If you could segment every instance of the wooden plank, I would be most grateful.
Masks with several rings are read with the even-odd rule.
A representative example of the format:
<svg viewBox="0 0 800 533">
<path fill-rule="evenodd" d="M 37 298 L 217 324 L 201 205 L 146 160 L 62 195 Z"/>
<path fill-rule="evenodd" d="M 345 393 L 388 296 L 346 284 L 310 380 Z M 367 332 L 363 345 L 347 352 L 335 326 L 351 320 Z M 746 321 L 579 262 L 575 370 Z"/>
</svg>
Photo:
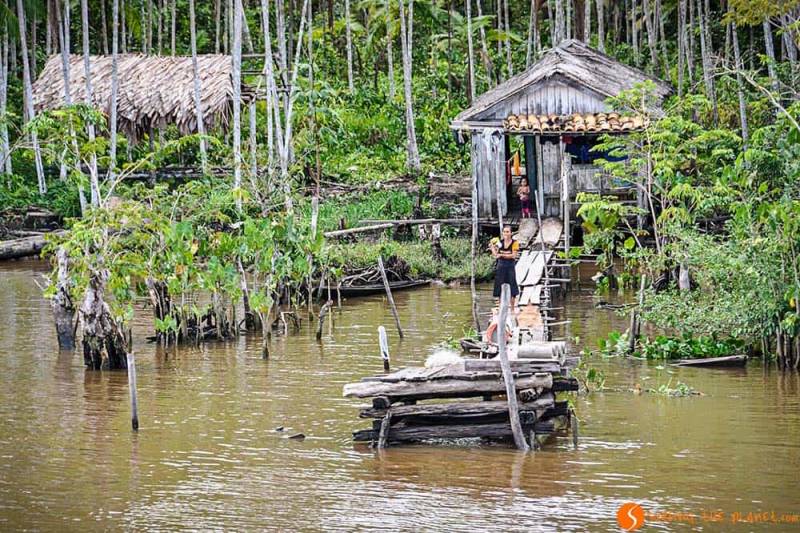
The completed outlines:
<svg viewBox="0 0 800 533">
<path fill-rule="evenodd" d="M 390 408 L 394 420 L 398 421 L 405 417 L 412 416 L 464 416 L 507 413 L 507 403 L 503 400 L 498 401 L 486 401 L 406 405 L 395 405 Z M 553 393 L 545 393 L 534 401 L 520 403 L 520 410 L 536 411 L 556 406 Z M 387 409 L 365 408 L 358 414 L 362 418 L 368 418 L 381 419 L 385 417 L 388 411 Z"/>
<path fill-rule="evenodd" d="M 391 399 L 401 398 L 410 399 L 460 397 L 472 397 L 505 392 L 505 385 L 501 379 L 483 379 L 470 381 L 455 379 L 439 379 L 418 383 L 403 381 L 395 383 L 373 382 L 361 382 L 346 384 L 343 389 L 343 396 L 350 397 L 365 398 L 379 396 L 385 396 Z M 531 388 L 545 390 L 550 389 L 553 384 L 553 376 L 549 374 L 538 374 L 518 379 L 516 385 L 517 390 L 527 389 Z"/>
<path fill-rule="evenodd" d="M 556 362 L 539 361 L 528 359 L 517 359 L 510 361 L 511 369 L 516 372 L 529 372 L 533 373 L 540 372 L 548 372 L 557 373 L 561 371 L 561 365 Z M 465 359 L 464 366 L 467 371 L 498 371 L 500 368 L 500 361 L 496 359 Z"/>
<path fill-rule="evenodd" d="M 404 427 L 396 426 L 389 429 L 388 442 L 409 442 L 433 439 L 482 438 L 506 439 L 512 437 L 511 426 L 507 423 L 492 424 L 446 425 L 414 426 Z M 553 433 L 556 427 L 552 421 L 538 421 L 532 426 L 537 434 Z M 353 433 L 353 440 L 358 441 L 374 441 L 375 430 L 362 430 Z"/>
<path fill-rule="evenodd" d="M 522 252 L 515 266 L 515 273 L 517 284 L 521 286 L 528 274 L 530 268 L 537 256 L 537 253 L 529 250 L 526 250 Z"/>
</svg>

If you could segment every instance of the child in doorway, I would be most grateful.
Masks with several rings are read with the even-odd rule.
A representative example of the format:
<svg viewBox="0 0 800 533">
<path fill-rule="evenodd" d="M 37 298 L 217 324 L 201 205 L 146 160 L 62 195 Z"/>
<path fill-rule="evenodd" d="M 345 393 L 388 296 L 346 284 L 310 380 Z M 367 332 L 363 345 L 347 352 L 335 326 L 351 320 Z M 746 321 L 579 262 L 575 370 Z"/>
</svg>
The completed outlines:
<svg viewBox="0 0 800 533">
<path fill-rule="evenodd" d="M 519 198 L 521 204 L 522 216 L 524 218 L 530 218 L 531 215 L 530 210 L 530 188 L 528 184 L 526 179 L 523 178 L 520 185 L 517 190 L 517 194 Z"/>
</svg>

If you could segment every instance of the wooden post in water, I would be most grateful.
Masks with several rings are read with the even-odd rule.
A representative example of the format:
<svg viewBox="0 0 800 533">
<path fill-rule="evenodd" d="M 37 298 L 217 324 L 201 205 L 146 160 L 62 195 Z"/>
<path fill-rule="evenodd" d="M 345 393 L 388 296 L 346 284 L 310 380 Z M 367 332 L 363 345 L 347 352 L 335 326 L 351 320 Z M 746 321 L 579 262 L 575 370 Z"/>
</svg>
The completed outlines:
<svg viewBox="0 0 800 533">
<path fill-rule="evenodd" d="M 506 348 L 505 328 L 510 302 L 510 284 L 503 284 L 501 290 L 501 298 L 498 319 L 498 356 L 500 360 L 504 379 L 508 403 L 509 419 L 515 443 L 518 449 L 525 451 L 529 451 L 529 447 L 524 436 L 519 416 L 517 397 L 514 379 Z"/>
<path fill-rule="evenodd" d="M 332 300 L 329 299 L 322 307 L 319 314 L 318 321 L 318 325 L 316 333 L 316 340 L 320 341 L 322 337 L 322 331 L 325 319 L 333 303 Z"/>
<path fill-rule="evenodd" d="M 394 317 L 399 336 L 402 339 L 404 335 L 401 326 L 397 310 L 391 291 L 382 258 L 383 257 L 378 256 L 378 265 L 385 289 L 388 301 Z"/>
<path fill-rule="evenodd" d="M 631 319 L 631 323 L 629 333 L 629 338 L 628 353 L 631 354 L 635 351 L 636 341 L 639 335 L 640 327 L 639 313 L 640 309 L 643 304 L 645 285 L 646 287 L 646 275 L 642 273 L 640 280 L 640 285 L 638 297 L 638 305 L 632 310 Z"/>
<path fill-rule="evenodd" d="M 476 274 L 476 255 L 478 239 L 478 189 L 477 170 L 473 161 L 471 174 L 472 186 L 472 213 L 471 258 L 471 274 L 470 283 L 472 310 L 473 319 L 476 329 L 476 333 L 480 334 L 481 328 L 478 313 L 478 307 L 475 278 Z"/>
<path fill-rule="evenodd" d="M 131 422 L 133 431 L 138 431 L 139 426 L 138 411 L 137 389 L 136 382 L 136 375 L 135 358 L 132 351 L 127 353 L 127 367 L 129 391 L 131 406 Z"/>
<path fill-rule="evenodd" d="M 388 372 L 390 369 L 390 357 L 388 345 L 388 340 L 386 331 L 384 326 L 379 326 L 378 330 L 379 336 L 379 343 L 383 365 L 384 371 Z"/>
</svg>

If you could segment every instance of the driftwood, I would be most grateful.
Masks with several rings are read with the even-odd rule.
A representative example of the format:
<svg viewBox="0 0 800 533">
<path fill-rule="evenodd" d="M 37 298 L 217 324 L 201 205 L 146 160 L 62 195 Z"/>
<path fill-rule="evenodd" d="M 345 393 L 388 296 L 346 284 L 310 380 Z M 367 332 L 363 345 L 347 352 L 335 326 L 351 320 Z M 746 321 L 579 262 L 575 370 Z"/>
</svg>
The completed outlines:
<svg viewBox="0 0 800 533">
<path fill-rule="evenodd" d="M 0 241 L 0 260 L 14 259 L 38 255 L 42 250 L 46 243 L 46 233 L 12 240 Z M 64 233 L 63 231 L 50 232 L 49 235 L 60 235 Z"/>
<path fill-rule="evenodd" d="M 363 398 L 378 396 L 385 396 L 391 399 L 440 398 L 455 397 L 475 397 L 487 394 L 500 394 L 505 392 L 505 384 L 499 377 L 492 379 L 484 379 L 471 381 L 458 379 L 443 379 L 421 382 L 400 381 L 395 383 L 368 381 L 344 385 L 344 396 Z M 552 374 L 537 374 L 532 376 L 519 377 L 516 381 L 516 389 L 537 389 L 541 391 L 553 388 L 554 380 Z M 566 388 L 561 390 L 574 390 Z"/>
<path fill-rule="evenodd" d="M 382 223 L 373 225 L 341 230 L 330 231 L 324 233 L 324 238 L 336 238 L 368 232 L 383 230 L 394 227 L 394 224 L 390 223 Z"/>
</svg>

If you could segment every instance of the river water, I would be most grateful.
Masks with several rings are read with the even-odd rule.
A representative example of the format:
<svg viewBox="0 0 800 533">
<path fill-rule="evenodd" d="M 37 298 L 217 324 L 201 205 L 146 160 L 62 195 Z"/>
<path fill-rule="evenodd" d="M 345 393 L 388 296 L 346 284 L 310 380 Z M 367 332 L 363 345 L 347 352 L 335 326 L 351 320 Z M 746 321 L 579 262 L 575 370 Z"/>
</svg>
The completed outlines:
<svg viewBox="0 0 800 533">
<path fill-rule="evenodd" d="M 134 330 L 141 426 L 139 433 L 131 433 L 127 379 L 123 372 L 85 372 L 80 353 L 58 353 L 50 308 L 36 283 L 45 269 L 44 263 L 32 261 L 0 264 L 0 530 L 191 529 L 285 530 L 618 531 L 616 511 L 623 502 L 639 502 L 648 514 L 645 530 L 780 531 L 800 529 L 800 523 L 730 523 L 735 513 L 776 513 L 766 518 L 790 521 L 800 513 L 800 491 L 796 490 L 800 457 L 800 378 L 766 370 L 757 362 L 738 370 L 671 369 L 634 360 L 592 360 L 592 365 L 604 371 L 611 391 L 572 398 L 581 421 L 579 447 L 560 437 L 539 452 L 525 455 L 508 448 L 466 442 L 392 448 L 379 452 L 351 442 L 351 431 L 369 426 L 356 415 L 362 401 L 342 398 L 342 385 L 380 371 L 376 327 L 387 326 L 394 367 L 421 363 L 441 340 L 460 337 L 471 322 L 469 288 L 427 288 L 395 294 L 407 339 L 399 341 L 384 297 L 349 300 L 327 325 L 320 345 L 309 328 L 273 341 L 271 360 L 262 361 L 257 337 L 164 352 L 144 342 L 150 328 L 148 311 L 140 311 Z M 592 347 L 613 328 L 624 329 L 627 320 L 594 308 L 591 292 L 575 290 L 565 299 L 561 316 L 572 320 L 567 334 L 580 337 L 579 345 Z M 705 395 L 679 398 L 628 392 L 638 384 L 644 389 L 681 380 Z M 488 287 L 481 290 L 482 307 L 487 310 L 491 301 Z M 302 431 L 304 441 L 286 438 Z"/>
</svg>

